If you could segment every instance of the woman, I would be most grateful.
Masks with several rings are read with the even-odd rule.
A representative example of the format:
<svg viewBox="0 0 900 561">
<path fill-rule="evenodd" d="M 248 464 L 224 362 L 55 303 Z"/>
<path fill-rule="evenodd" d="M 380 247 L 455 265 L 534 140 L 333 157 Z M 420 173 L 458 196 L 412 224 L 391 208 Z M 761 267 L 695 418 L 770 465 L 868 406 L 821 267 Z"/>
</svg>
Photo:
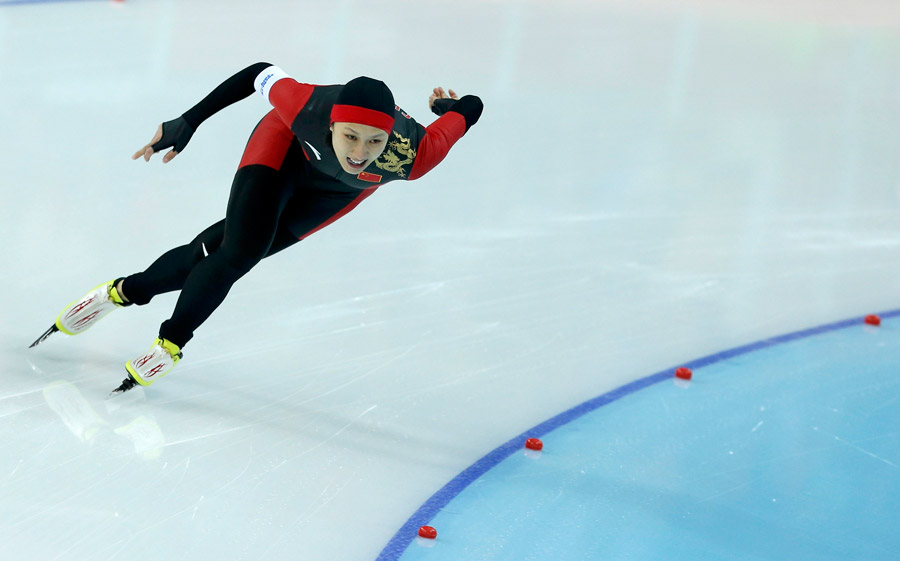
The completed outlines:
<svg viewBox="0 0 900 561">
<path fill-rule="evenodd" d="M 127 377 L 113 393 L 122 393 L 137 384 L 147 386 L 168 373 L 182 357 L 182 350 L 197 329 L 223 301 L 232 285 L 262 259 L 285 249 L 345 215 L 387 181 L 418 179 L 439 163 L 458 139 L 479 119 L 483 106 L 479 97 L 469 95 L 459 98 L 454 92 L 435 87 L 428 104 L 440 118 L 425 128 L 394 104 L 393 95 L 384 83 L 367 77 L 358 77 L 344 85 L 322 86 L 299 83 L 268 63 L 256 63 L 235 74 L 180 117 L 160 125 L 152 141 L 132 156 L 149 161 L 153 154 L 172 147 L 162 158 L 166 164 L 184 150 L 197 126 L 218 111 L 258 91 L 273 107 L 254 129 L 234 178 L 225 218 L 200 233 L 193 241 L 164 253 L 144 271 L 102 284 L 63 310 L 52 327 L 30 346 L 34 347 L 58 330 L 70 335 L 82 333 L 115 308 L 147 304 L 157 294 L 181 290 L 173 315 L 161 325 L 159 335 L 149 351 L 126 363 Z"/>
</svg>

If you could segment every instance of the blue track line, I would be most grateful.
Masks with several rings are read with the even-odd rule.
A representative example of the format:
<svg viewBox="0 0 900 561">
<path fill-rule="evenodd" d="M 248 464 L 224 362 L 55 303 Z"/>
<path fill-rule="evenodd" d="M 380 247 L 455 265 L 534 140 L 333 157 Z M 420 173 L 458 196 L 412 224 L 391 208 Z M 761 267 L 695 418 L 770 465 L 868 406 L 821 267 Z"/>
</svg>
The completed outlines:
<svg viewBox="0 0 900 561">
<path fill-rule="evenodd" d="M 513 438 L 484 456 L 454 478 L 425 502 L 396 533 L 377 557 L 377 561 L 397 561 L 416 536 L 419 527 L 427 524 L 451 501 L 473 482 L 521 448 L 525 439 L 529 437 L 540 437 L 601 407 L 637 391 L 671 378 L 674 372 L 673 367 L 630 383 L 580 404 L 536 426 Z M 703 357 L 682 365 L 692 369 L 697 369 L 741 355 L 800 339 L 859 325 L 864 321 L 862 316 L 803 330 L 759 341 Z M 878 314 L 883 318 L 900 317 L 900 308 Z"/>
<path fill-rule="evenodd" d="M 62 3 L 85 2 L 97 2 L 102 0 L 0 0 L 0 7 L 7 6 L 39 4 Z M 103 0 L 108 2 L 112 0 Z"/>
</svg>

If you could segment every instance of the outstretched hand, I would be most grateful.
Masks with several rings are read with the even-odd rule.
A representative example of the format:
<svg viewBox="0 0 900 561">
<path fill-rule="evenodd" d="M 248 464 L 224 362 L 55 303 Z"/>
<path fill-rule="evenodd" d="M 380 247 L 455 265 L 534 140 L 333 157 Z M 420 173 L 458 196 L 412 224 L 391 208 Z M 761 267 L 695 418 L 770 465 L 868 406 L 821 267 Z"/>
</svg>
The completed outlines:
<svg viewBox="0 0 900 561">
<path fill-rule="evenodd" d="M 451 89 L 449 89 L 449 95 L 445 91 L 443 87 L 435 87 L 432 94 L 430 95 L 428 103 L 429 105 L 429 109 L 433 110 L 435 99 L 444 99 L 449 98 L 455 100 L 459 99 L 458 95 Z"/>
<path fill-rule="evenodd" d="M 152 156 L 157 151 L 153 149 L 153 145 L 160 141 L 163 135 L 163 131 L 162 124 L 160 124 L 155 134 L 149 143 L 133 154 L 132 159 L 136 160 L 142 156 L 145 161 L 149 162 Z M 178 154 L 175 150 L 171 150 L 163 156 L 162 163 L 167 163 L 173 159 Z"/>
<path fill-rule="evenodd" d="M 185 148 L 194 132 L 194 130 L 185 120 L 183 116 L 178 118 L 161 124 L 157 130 L 151 141 L 133 155 L 131 159 L 135 160 L 143 156 L 144 160 L 149 162 L 153 154 L 168 148 L 174 148 L 163 156 L 162 163 L 167 163 L 180 153 Z"/>
</svg>

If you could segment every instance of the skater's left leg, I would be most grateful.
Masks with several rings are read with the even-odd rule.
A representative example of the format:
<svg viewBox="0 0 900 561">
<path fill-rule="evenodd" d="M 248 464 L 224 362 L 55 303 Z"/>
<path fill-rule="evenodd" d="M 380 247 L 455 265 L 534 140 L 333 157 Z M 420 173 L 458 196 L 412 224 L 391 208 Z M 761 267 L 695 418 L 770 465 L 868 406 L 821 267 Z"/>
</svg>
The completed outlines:
<svg viewBox="0 0 900 561">
<path fill-rule="evenodd" d="M 30 348 L 37 346 L 53 334 L 60 331 L 68 335 L 76 335 L 86 331 L 104 317 L 117 308 L 127 306 L 131 304 L 122 297 L 117 287 L 122 279 L 114 279 L 95 287 L 81 298 L 71 303 L 63 309 L 52 326 L 30 345 Z"/>
<path fill-rule="evenodd" d="M 286 177 L 282 177 L 277 170 L 260 166 L 240 168 L 236 176 L 228 206 L 223 239 L 220 246 L 193 267 L 184 284 L 172 315 L 160 328 L 160 337 L 182 347 L 192 338 L 194 332 L 215 310 L 224 300 L 234 283 L 252 269 L 258 262 L 269 254 L 276 240 L 280 249 L 299 241 L 288 232 L 278 228 L 280 216 L 293 192 L 294 184 Z"/>
<path fill-rule="evenodd" d="M 181 289 L 191 269 L 208 253 L 218 249 L 224 233 L 224 219 L 203 231 L 190 243 L 173 249 L 162 255 L 144 272 L 106 282 L 94 288 L 82 297 L 66 306 L 49 329 L 30 346 L 35 347 L 54 333 L 60 331 L 69 335 L 76 335 L 86 331 L 113 310 L 133 304 L 147 304 L 155 295 Z"/>
<path fill-rule="evenodd" d="M 120 288 L 122 296 L 130 302 L 140 305 L 148 304 L 155 295 L 181 290 L 192 269 L 209 254 L 217 250 L 223 239 L 225 220 L 223 219 L 204 230 L 189 243 L 169 250 L 154 261 L 145 271 L 125 277 Z"/>
</svg>

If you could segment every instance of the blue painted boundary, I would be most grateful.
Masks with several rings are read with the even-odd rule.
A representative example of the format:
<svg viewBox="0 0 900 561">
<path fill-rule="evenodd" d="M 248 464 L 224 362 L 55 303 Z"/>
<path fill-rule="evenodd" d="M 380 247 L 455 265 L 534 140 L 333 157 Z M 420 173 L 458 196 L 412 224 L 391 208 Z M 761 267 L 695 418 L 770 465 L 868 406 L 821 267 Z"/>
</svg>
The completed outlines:
<svg viewBox="0 0 900 561">
<path fill-rule="evenodd" d="M 0 7 L 7 6 L 23 5 L 38 4 L 61 3 L 88 2 L 97 2 L 101 0 L 0 0 Z M 102 0 L 109 2 L 110 0 Z"/>
<path fill-rule="evenodd" d="M 637 391 L 673 377 L 675 368 L 673 367 L 630 383 L 578 405 L 520 434 L 484 456 L 454 478 L 425 502 L 395 534 L 378 556 L 377 561 L 397 561 L 416 536 L 418 528 L 429 523 L 447 504 L 481 476 L 520 449 L 527 437 L 540 437 L 601 407 Z M 759 341 L 714 354 L 680 365 L 695 369 L 707 366 L 738 356 L 792 341 L 863 324 L 864 317 L 858 317 L 795 332 Z M 882 318 L 900 317 L 900 309 L 879 313 Z"/>
</svg>

